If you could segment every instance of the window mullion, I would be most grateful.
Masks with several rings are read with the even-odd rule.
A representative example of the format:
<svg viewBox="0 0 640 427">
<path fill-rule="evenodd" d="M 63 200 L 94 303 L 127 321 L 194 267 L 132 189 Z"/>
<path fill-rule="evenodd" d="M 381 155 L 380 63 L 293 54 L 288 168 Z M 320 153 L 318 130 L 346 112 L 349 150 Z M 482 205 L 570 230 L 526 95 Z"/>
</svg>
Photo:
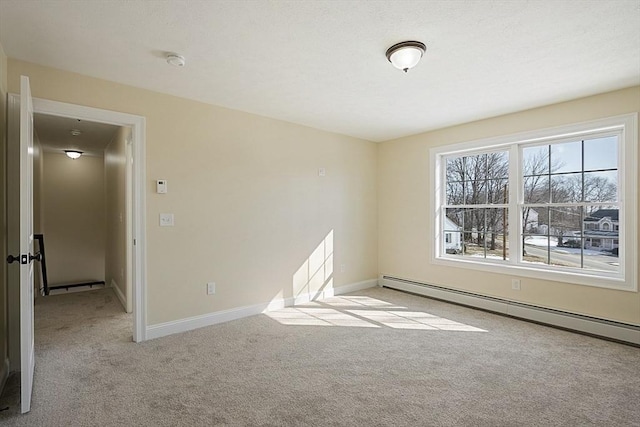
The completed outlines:
<svg viewBox="0 0 640 427">
<path fill-rule="evenodd" d="M 522 251 L 519 235 L 522 227 L 521 222 L 521 217 L 519 205 L 524 199 L 522 192 L 522 170 L 520 158 L 520 149 L 517 144 L 513 144 L 510 148 L 509 155 L 509 172 L 508 181 L 509 189 L 508 212 L 508 222 L 509 262 L 518 265 Z"/>
</svg>

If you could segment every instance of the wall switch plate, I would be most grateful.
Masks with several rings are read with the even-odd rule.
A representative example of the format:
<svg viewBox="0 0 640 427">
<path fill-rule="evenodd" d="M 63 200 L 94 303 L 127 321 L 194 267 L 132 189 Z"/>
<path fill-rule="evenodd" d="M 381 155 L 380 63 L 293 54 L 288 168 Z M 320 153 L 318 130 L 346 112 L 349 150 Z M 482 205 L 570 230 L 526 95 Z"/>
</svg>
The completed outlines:
<svg viewBox="0 0 640 427">
<path fill-rule="evenodd" d="M 321 176 L 325 176 L 326 174 L 326 169 L 324 168 L 319 168 L 318 171 L 318 175 Z"/>
<path fill-rule="evenodd" d="M 173 226 L 174 226 L 174 214 L 170 213 L 161 213 L 160 216 L 160 226 L 164 227 Z"/>
<path fill-rule="evenodd" d="M 512 290 L 520 290 L 521 288 L 521 280 L 519 279 L 512 279 Z"/>
<path fill-rule="evenodd" d="M 207 284 L 207 295 L 211 295 L 215 294 L 216 286 L 215 282 L 210 282 L 208 283 Z"/>
<path fill-rule="evenodd" d="M 157 187 L 157 193 L 162 194 L 163 194 L 167 193 L 168 189 L 166 180 L 158 180 L 156 181 Z"/>
</svg>

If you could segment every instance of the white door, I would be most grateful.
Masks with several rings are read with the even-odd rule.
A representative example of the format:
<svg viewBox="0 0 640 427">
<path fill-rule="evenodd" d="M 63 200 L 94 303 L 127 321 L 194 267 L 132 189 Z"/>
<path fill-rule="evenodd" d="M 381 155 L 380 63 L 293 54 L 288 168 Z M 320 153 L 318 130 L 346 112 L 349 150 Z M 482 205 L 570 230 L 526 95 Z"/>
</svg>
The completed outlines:
<svg viewBox="0 0 640 427">
<path fill-rule="evenodd" d="M 21 360 L 21 413 L 30 411 L 35 360 L 34 355 L 34 266 L 32 254 L 34 253 L 33 222 L 33 107 L 28 76 L 21 76 L 20 113 L 20 338 Z"/>
</svg>

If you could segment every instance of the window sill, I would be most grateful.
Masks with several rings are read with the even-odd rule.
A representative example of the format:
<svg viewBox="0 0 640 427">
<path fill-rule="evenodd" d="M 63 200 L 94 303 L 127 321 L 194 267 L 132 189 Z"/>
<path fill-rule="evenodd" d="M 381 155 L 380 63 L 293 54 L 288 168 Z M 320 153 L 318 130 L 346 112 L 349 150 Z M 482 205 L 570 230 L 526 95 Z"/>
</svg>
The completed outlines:
<svg viewBox="0 0 640 427">
<path fill-rule="evenodd" d="M 536 279 L 560 282 L 564 283 L 589 286 L 629 292 L 637 292 L 637 283 L 628 284 L 623 278 L 605 274 L 583 274 L 574 272 L 562 271 L 556 271 L 549 269 L 542 269 L 534 267 L 530 267 L 524 264 L 513 264 L 506 261 L 477 261 L 466 259 L 440 256 L 432 258 L 431 264 L 457 268 L 461 268 L 522 277 L 527 277 Z"/>
</svg>

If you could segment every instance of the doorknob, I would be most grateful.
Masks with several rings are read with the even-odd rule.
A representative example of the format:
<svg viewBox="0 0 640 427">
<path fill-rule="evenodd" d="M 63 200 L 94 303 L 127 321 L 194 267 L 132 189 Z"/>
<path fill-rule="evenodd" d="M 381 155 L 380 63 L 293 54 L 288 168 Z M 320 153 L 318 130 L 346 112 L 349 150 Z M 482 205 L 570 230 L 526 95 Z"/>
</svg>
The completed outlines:
<svg viewBox="0 0 640 427">
<path fill-rule="evenodd" d="M 17 262 L 21 264 L 27 264 L 34 260 L 41 261 L 42 257 L 41 253 L 39 251 L 35 256 L 30 254 L 24 254 L 16 256 L 10 255 L 7 258 L 7 263 L 12 264 L 13 262 Z"/>
<path fill-rule="evenodd" d="M 7 262 L 10 264 L 12 264 L 14 262 L 20 262 L 20 258 L 19 254 L 18 256 L 9 255 L 7 258 Z"/>
</svg>

